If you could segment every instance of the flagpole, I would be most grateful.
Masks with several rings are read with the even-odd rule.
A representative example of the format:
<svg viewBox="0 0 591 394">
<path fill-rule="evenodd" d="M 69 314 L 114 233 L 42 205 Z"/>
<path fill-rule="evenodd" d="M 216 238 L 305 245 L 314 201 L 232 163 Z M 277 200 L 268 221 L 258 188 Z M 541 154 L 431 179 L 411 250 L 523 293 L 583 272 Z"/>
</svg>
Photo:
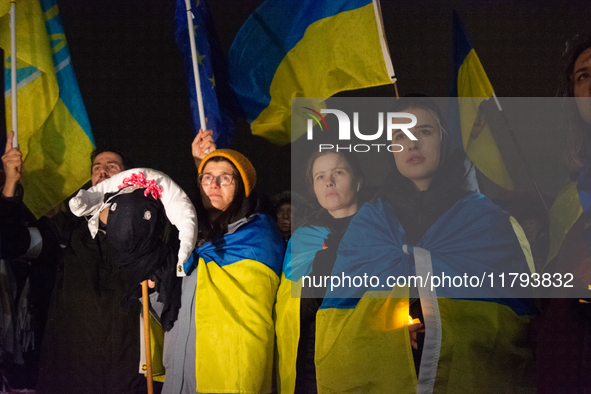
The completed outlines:
<svg viewBox="0 0 591 394">
<path fill-rule="evenodd" d="M 378 34 L 379 38 L 385 65 L 389 76 L 391 81 L 395 88 L 396 98 L 400 98 L 399 97 L 398 89 L 396 84 L 397 80 L 391 59 L 387 42 L 384 29 L 382 15 L 379 0 L 372 0 L 374 12 L 378 29 Z"/>
<path fill-rule="evenodd" d="M 17 77 L 16 73 L 17 69 L 16 60 L 16 8 L 15 10 L 16 0 L 10 0 L 10 19 L 11 41 L 11 99 L 12 121 L 12 131 L 14 131 L 13 144 L 12 142 L 13 148 L 18 147 L 17 100 Z"/>
<path fill-rule="evenodd" d="M 186 8 L 187 12 L 188 26 L 188 32 L 190 40 L 191 53 L 194 77 L 198 107 L 200 121 L 200 125 L 202 130 L 206 130 L 206 121 L 204 111 L 202 93 L 201 94 L 200 78 L 198 68 L 197 54 L 195 41 L 193 19 L 193 15 L 191 7 L 190 0 L 185 0 Z"/>
<path fill-rule="evenodd" d="M 501 114 L 506 127 L 515 145 L 519 155 L 525 166 L 527 172 L 546 211 L 546 212 L 550 211 L 544 199 L 540 189 L 534 177 L 528 162 L 514 133 L 502 108 L 498 99 L 496 95 L 493 90 L 492 98 L 493 97 L 498 109 Z"/>
<path fill-rule="evenodd" d="M 144 341 L 146 364 L 147 394 L 153 394 L 153 380 L 151 358 L 152 357 L 151 352 L 150 324 L 149 317 L 149 303 L 148 286 L 148 282 L 149 281 L 145 280 L 141 282 L 142 291 L 143 317 L 144 337 Z"/>
</svg>

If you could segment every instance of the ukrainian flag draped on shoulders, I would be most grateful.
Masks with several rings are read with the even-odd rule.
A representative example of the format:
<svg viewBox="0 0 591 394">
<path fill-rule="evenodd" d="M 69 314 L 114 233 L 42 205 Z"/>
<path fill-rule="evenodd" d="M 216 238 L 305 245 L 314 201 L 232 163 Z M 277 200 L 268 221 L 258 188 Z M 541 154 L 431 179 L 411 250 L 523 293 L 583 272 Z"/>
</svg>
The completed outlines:
<svg viewBox="0 0 591 394">
<path fill-rule="evenodd" d="M 74 73 L 64 32 L 60 19 L 56 0 L 16 0 L 16 13 L 18 136 L 20 148 L 23 154 L 24 170 L 21 182 L 25 190 L 24 201 L 31 212 L 38 218 L 85 184 L 90 179 L 89 158 L 95 144 L 89 122 Z M 11 117 L 10 36 L 8 0 L 0 0 L 0 45 L 4 50 L 5 87 L 7 130 L 12 130 Z"/>
<path fill-rule="evenodd" d="M 298 1 L 266 0 L 248 19 L 238 33 L 230 49 L 229 58 L 230 85 L 234 90 L 251 126 L 252 132 L 280 145 L 288 144 L 304 133 L 305 129 L 295 131 L 291 136 L 291 97 L 308 97 L 327 98 L 338 92 L 394 83 L 395 77 L 381 23 L 381 15 L 378 0 L 304 0 Z"/>
<path fill-rule="evenodd" d="M 591 212 L 591 162 L 587 162 L 576 175 L 576 181 L 569 179 L 558 194 L 549 212 L 550 243 L 548 256 L 544 271 L 549 274 L 562 273 L 567 273 L 574 276 L 572 286 L 584 292 L 591 288 L 591 276 L 589 272 L 588 261 L 590 253 L 589 248 L 590 236 L 587 228 Z M 561 295 L 560 289 L 555 289 L 556 295 Z"/>
<path fill-rule="evenodd" d="M 530 299 L 501 298 L 503 290 L 481 293 L 491 298 L 475 299 L 465 298 L 461 289 L 443 290 L 439 288 L 417 287 L 426 330 L 419 375 L 416 374 L 409 334 L 409 286 L 389 286 L 386 278 L 413 275 L 425 276 L 460 275 L 466 272 L 532 272 L 533 262 L 526 237 L 516 221 L 481 194 L 473 193 L 461 199 L 439 218 L 415 246 L 407 244 L 405 233 L 387 200 L 378 199 L 375 203 L 364 205 L 352 220 L 340 244 L 332 276 L 377 276 L 381 281 L 367 286 L 346 285 L 328 290 L 317 316 L 316 367 L 319 392 L 355 392 L 372 393 L 395 392 L 491 392 L 534 392 L 532 355 L 527 343 L 527 327 L 535 308 Z"/>
<path fill-rule="evenodd" d="M 302 282 L 302 277 L 308 275 L 312 272 L 314 259 L 317 252 L 324 248 L 324 240 L 331 232 L 329 228 L 318 226 L 304 226 L 295 231 L 289 241 L 283 263 L 283 270 L 277 296 L 275 311 L 276 318 L 275 327 L 277 334 L 278 358 L 278 390 L 282 393 L 295 393 L 296 377 L 296 364 L 298 353 L 298 344 L 300 337 L 300 314 Z"/>
<path fill-rule="evenodd" d="M 181 315 L 177 324 L 196 326 L 196 386 L 198 392 L 241 393 L 271 393 L 274 347 L 274 328 L 272 310 L 280 278 L 281 266 L 285 248 L 284 243 L 272 218 L 263 214 L 255 214 L 245 219 L 239 227 L 214 243 L 208 242 L 197 248 L 184 265 L 185 274 L 197 275 L 197 283 L 194 292 L 195 321 L 181 321 Z"/>
<path fill-rule="evenodd" d="M 561 246 L 567 234 L 583 213 L 588 211 L 591 206 L 591 190 L 585 190 L 584 180 L 588 169 L 583 176 L 579 175 L 577 182 L 572 181 L 568 181 L 559 192 L 549 212 L 550 243 L 547 261 L 549 262 L 557 256 Z M 586 208 L 585 210 L 582 202 L 587 200 Z"/>
</svg>

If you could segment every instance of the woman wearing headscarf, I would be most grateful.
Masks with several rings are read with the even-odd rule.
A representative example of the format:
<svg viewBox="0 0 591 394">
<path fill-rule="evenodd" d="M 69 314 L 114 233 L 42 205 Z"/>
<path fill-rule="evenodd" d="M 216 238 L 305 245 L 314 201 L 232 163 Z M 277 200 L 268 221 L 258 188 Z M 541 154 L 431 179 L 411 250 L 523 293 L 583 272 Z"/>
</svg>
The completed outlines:
<svg viewBox="0 0 591 394">
<path fill-rule="evenodd" d="M 179 268 L 180 274 L 184 276 L 179 317 L 170 333 L 166 335 L 164 363 L 167 370 L 163 393 L 268 393 L 272 391 L 272 379 L 274 344 L 274 329 L 272 310 L 279 281 L 284 244 L 273 218 L 261 212 L 261 200 L 252 191 L 256 182 L 256 172 L 249 160 L 239 152 L 223 148 L 207 154 L 198 164 L 201 205 L 197 207 L 199 219 L 199 245 L 184 265 Z"/>
<path fill-rule="evenodd" d="M 410 113 L 417 117 L 417 125 L 406 131 L 394 130 L 391 143 L 402 145 L 403 151 L 394 154 L 394 167 L 374 202 L 364 205 L 352 220 L 340 244 L 332 276 L 343 278 L 343 285 L 328 291 L 317 315 L 316 363 L 319 392 L 355 392 L 372 393 L 395 392 L 513 392 L 518 393 L 534 391 L 532 357 L 527 341 L 527 330 L 534 308 L 529 299 L 507 299 L 490 291 L 470 292 L 465 288 L 433 288 L 428 285 L 411 284 L 410 277 L 461 276 L 474 273 L 529 272 L 533 267 L 529 246 L 518 223 L 483 195 L 468 191 L 466 187 L 465 155 L 460 151 L 451 152 L 450 139 L 442 124 L 442 117 L 436 104 L 427 97 L 408 97 L 397 102 L 393 111 Z M 387 281 L 388 277 L 409 279 L 406 283 Z M 369 278 L 363 285 L 355 282 L 365 276 Z M 482 294 L 486 299 L 471 299 L 476 295 Z M 352 284 L 345 283 L 346 276 L 352 278 Z"/>
<path fill-rule="evenodd" d="M 281 393 L 316 393 L 316 377 L 314 359 L 315 348 L 316 314 L 321 303 L 326 289 L 325 285 L 317 286 L 319 281 L 330 273 L 334 264 L 339 243 L 351 219 L 361 206 L 359 194 L 363 181 L 359 163 L 353 154 L 326 150 L 315 154 L 309 159 L 305 174 L 307 186 L 313 193 L 319 207 L 307 219 L 305 224 L 295 231 L 289 243 L 283 265 L 283 273 L 277 297 L 276 312 L 276 327 L 279 358 L 279 371 L 278 388 Z"/>
</svg>

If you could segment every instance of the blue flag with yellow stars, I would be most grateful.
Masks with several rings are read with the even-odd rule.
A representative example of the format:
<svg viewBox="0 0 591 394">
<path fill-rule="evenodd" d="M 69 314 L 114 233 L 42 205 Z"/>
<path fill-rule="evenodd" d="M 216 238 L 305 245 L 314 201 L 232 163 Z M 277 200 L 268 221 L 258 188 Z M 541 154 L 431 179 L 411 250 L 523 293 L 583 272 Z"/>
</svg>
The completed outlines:
<svg viewBox="0 0 591 394">
<path fill-rule="evenodd" d="M 205 116 L 207 120 L 207 129 L 213 130 L 213 136 L 218 148 L 229 148 L 233 132 L 234 123 L 228 114 L 223 111 L 224 104 L 219 103 L 223 95 L 229 100 L 230 91 L 223 88 L 227 79 L 224 75 L 226 67 L 208 8 L 204 0 L 191 0 L 191 12 L 193 19 L 195 41 L 197 53 L 198 66 Z M 176 40 L 183 54 L 187 79 L 190 95 L 190 103 L 195 133 L 197 134 L 201 127 L 199 116 L 192 62 L 190 40 L 188 29 L 187 10 L 185 0 L 177 0 L 175 19 L 176 31 L 175 29 Z"/>
</svg>

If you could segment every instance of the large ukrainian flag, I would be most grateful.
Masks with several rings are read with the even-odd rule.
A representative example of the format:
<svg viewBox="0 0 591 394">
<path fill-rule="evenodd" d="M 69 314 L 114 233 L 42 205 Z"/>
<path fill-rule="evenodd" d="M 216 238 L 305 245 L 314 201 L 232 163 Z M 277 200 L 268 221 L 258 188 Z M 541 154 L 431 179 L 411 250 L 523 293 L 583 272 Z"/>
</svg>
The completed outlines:
<svg viewBox="0 0 591 394">
<path fill-rule="evenodd" d="M 40 217 L 90 180 L 89 157 L 94 147 L 94 141 L 86 112 L 75 77 L 64 32 L 59 15 L 56 0 L 19 0 L 16 5 L 18 117 L 18 139 L 24 163 L 21 182 L 25 190 L 24 202 L 36 217 Z M 5 91 L 7 130 L 12 130 L 11 106 L 10 34 L 8 8 L 8 0 L 0 0 L 0 47 L 4 48 Z"/>
<path fill-rule="evenodd" d="M 290 137 L 291 124 L 290 110 L 292 97 L 329 97 L 338 92 L 393 83 L 394 73 L 381 25 L 381 15 L 378 0 L 306 0 L 296 1 L 268 0 L 252 14 L 239 31 L 230 49 L 229 58 L 230 84 L 234 90 L 245 112 L 253 133 L 278 144 L 288 144 L 306 131 L 299 130 Z"/>
<path fill-rule="evenodd" d="M 191 322 L 191 314 L 180 312 L 177 324 L 196 327 L 194 337 L 189 337 L 189 330 L 185 332 L 186 336 L 179 338 L 174 352 L 184 361 L 188 340 L 195 340 L 195 376 L 197 393 L 270 393 L 272 389 L 275 336 L 272 312 L 280 277 L 281 265 L 285 247 L 274 220 L 266 214 L 255 214 L 248 218 L 247 222 L 215 243 L 207 242 L 196 249 L 183 266 L 183 272 L 191 278 L 196 277 L 196 286 L 183 288 L 183 299 L 192 298 L 194 302 L 194 320 Z M 174 381 L 171 392 L 180 392 L 183 379 L 171 374 L 166 376 Z"/>
<path fill-rule="evenodd" d="M 409 334 L 409 287 L 388 285 L 387 278 L 414 275 L 437 277 L 484 273 L 533 272 L 533 261 L 526 237 L 517 222 L 483 195 L 475 193 L 463 198 L 439 218 L 416 245 L 407 244 L 405 232 L 388 203 L 380 199 L 375 203 L 365 203 L 352 220 L 340 244 L 332 275 L 339 277 L 379 277 L 380 281 L 366 287 L 355 283 L 328 289 L 317 316 L 315 361 L 319 393 L 347 392 L 380 393 L 386 392 L 415 393 L 438 392 L 465 393 L 513 393 L 534 392 L 533 357 L 527 340 L 528 324 L 536 309 L 529 298 L 502 298 L 508 295 L 508 288 L 478 288 L 476 293 L 460 287 L 437 288 L 417 287 L 426 331 L 418 377 L 415 370 Z M 529 289 L 518 294 L 530 297 L 534 294 Z M 482 299 L 472 299 L 474 294 L 483 295 Z"/>
<path fill-rule="evenodd" d="M 482 115 L 479 111 L 480 105 L 494 95 L 494 90 L 470 41 L 458 15 L 454 10 L 453 19 L 454 53 L 454 68 L 451 97 L 458 97 L 459 111 L 459 119 L 461 127 L 462 145 L 467 155 L 479 171 L 498 185 L 508 190 L 513 190 L 513 183 L 505 167 L 503 160 L 493 136 L 487 124 L 483 122 Z"/>
</svg>

